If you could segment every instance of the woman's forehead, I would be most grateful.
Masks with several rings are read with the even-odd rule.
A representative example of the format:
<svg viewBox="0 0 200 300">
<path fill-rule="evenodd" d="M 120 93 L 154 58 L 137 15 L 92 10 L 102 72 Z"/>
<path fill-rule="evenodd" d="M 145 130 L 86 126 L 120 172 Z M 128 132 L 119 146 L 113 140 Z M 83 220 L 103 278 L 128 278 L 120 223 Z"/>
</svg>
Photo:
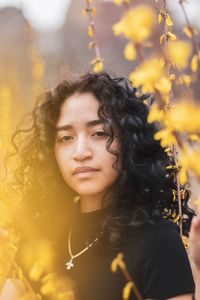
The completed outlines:
<svg viewBox="0 0 200 300">
<path fill-rule="evenodd" d="M 80 94 L 76 93 L 67 98 L 61 107 L 59 117 L 56 124 L 57 131 L 62 130 L 69 130 L 77 127 L 84 127 L 88 129 L 98 125 L 106 126 L 107 129 L 109 129 L 109 125 L 116 129 L 116 125 L 113 121 L 111 117 L 109 117 L 98 115 L 100 104 L 97 99 L 94 95 L 90 93 L 86 93 Z"/>
<path fill-rule="evenodd" d="M 84 118 L 88 119 L 96 117 L 97 119 L 98 114 L 99 104 L 98 100 L 91 94 L 89 93 L 85 93 L 83 94 L 76 94 L 72 95 L 65 100 L 60 109 L 60 114 L 59 119 L 70 119 L 68 120 L 80 119 Z"/>
</svg>

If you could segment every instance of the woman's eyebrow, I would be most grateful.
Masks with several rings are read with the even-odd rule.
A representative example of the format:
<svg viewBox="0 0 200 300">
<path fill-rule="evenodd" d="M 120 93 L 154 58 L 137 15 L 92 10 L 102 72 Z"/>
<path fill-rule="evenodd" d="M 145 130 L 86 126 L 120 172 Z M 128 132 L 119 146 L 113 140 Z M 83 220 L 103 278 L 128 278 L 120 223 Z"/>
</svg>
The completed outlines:
<svg viewBox="0 0 200 300">
<path fill-rule="evenodd" d="M 89 121 L 86 123 L 86 127 L 91 127 L 101 124 L 105 124 L 105 120 L 97 119 L 98 120 L 93 120 Z M 73 126 L 71 124 L 68 124 L 64 125 L 56 127 L 56 131 L 59 132 L 57 131 L 68 130 L 73 129 Z"/>
</svg>

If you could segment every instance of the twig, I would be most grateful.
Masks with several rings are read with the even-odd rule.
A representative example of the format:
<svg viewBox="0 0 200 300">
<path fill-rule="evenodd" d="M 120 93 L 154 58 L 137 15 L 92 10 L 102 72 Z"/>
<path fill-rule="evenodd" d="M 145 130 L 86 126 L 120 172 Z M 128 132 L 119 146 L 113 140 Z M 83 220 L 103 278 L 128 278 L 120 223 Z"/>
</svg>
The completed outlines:
<svg viewBox="0 0 200 300">
<path fill-rule="evenodd" d="M 91 1 L 87 0 L 86 1 L 86 6 L 84 10 L 84 12 L 88 14 L 89 20 L 89 26 L 92 32 L 91 36 L 90 34 L 91 39 L 90 46 L 91 44 L 90 48 L 93 48 L 95 53 L 95 58 L 94 63 L 103 63 L 103 60 L 101 56 L 100 49 L 99 45 L 96 39 L 96 32 L 95 27 L 94 16 L 95 8 L 91 6 Z"/>
<path fill-rule="evenodd" d="M 184 6 L 184 2 L 183 0 L 179 0 L 179 3 L 182 9 L 183 13 L 184 14 L 188 29 L 190 30 L 191 34 L 192 43 L 195 50 L 198 55 L 199 52 L 199 48 L 194 35 L 191 24 L 188 17 Z"/>
<path fill-rule="evenodd" d="M 167 49 L 168 37 L 167 39 L 168 33 L 168 28 L 166 20 L 168 14 L 167 7 L 167 0 L 163 0 L 163 17 L 164 29 L 164 33 L 166 38 L 164 40 L 164 49 L 165 57 L 166 65 L 165 63 L 167 76 L 169 79 L 170 73 L 170 68 L 171 64 L 170 63 L 167 54 Z M 181 198 L 180 183 L 178 175 L 178 169 L 177 171 L 176 169 L 175 174 L 177 189 L 178 204 L 179 222 L 178 220 L 180 231 L 180 232 L 181 237 L 183 233 L 182 214 L 182 205 Z M 176 165 L 177 165 L 178 161 L 177 153 L 178 155 L 177 147 L 174 145 L 172 145 L 171 148 L 171 152 L 172 152 L 175 164 Z M 173 92 L 171 90 L 170 95 L 170 100 L 169 107 L 173 104 L 174 100 Z M 182 146 L 182 142 L 180 136 L 175 136 L 178 138 L 178 142 L 180 146 Z"/>
</svg>

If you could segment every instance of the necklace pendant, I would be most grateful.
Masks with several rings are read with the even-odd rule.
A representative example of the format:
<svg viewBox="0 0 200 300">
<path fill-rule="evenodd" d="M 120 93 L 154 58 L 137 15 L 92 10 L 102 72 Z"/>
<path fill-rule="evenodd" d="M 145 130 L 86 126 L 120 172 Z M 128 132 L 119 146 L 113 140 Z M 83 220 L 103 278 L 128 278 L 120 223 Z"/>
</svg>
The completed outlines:
<svg viewBox="0 0 200 300">
<path fill-rule="evenodd" d="M 69 270 L 74 267 L 74 265 L 72 259 L 70 261 L 66 263 L 66 269 Z"/>
</svg>

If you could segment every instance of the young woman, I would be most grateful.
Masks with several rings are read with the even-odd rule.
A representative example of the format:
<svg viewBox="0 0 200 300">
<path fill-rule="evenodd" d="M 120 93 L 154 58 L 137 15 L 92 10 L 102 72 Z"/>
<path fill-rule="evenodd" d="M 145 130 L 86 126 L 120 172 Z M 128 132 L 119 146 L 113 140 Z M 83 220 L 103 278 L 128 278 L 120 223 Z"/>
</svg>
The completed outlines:
<svg viewBox="0 0 200 300">
<path fill-rule="evenodd" d="M 111 273 L 111 263 L 118 253 L 123 253 L 123 259 L 130 275 L 143 299 L 191 299 L 195 289 L 189 261 L 178 231 L 178 226 L 169 220 L 163 220 L 168 216 L 174 216 L 177 212 L 177 203 L 172 199 L 175 186 L 173 175 L 166 167 L 172 163 L 166 152 L 153 137 L 157 129 L 156 125 L 147 123 L 148 108 L 144 101 L 148 96 L 137 96 L 137 92 L 125 78 L 112 78 L 106 73 L 89 73 L 76 80 L 65 81 L 58 85 L 54 90 L 43 95 L 33 111 L 33 123 L 30 131 L 19 131 L 15 137 L 20 137 L 20 145 L 17 150 L 21 158 L 21 165 L 16 172 L 16 186 L 23 187 L 23 197 L 30 220 L 31 227 L 41 226 L 40 221 L 48 217 L 47 229 L 42 228 L 44 236 L 56 228 L 57 250 L 56 271 L 74 282 L 75 300 L 116 300 L 122 298 L 122 291 L 126 281 L 122 272 Z M 184 206 L 184 214 L 190 218 L 190 214 Z M 132 291 L 129 299 L 137 299 Z M 79 198 L 78 203 L 74 204 L 73 197 Z"/>
</svg>

